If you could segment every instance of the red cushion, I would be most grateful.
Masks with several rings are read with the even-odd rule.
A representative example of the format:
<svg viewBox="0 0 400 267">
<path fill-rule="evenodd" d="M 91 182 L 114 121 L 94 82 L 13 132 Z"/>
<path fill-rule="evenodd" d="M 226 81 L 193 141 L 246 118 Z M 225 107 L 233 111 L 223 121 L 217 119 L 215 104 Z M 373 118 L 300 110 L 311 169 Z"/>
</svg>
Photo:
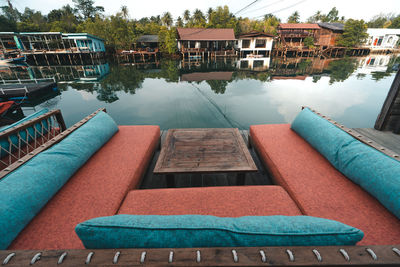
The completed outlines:
<svg viewBox="0 0 400 267">
<path fill-rule="evenodd" d="M 365 232 L 365 238 L 358 244 L 363 245 L 383 245 L 400 243 L 400 221 L 373 197 L 340 173 L 318 152 L 314 149 L 302 138 L 290 129 L 290 125 L 259 125 L 250 127 L 250 135 L 257 150 L 271 172 L 277 184 L 282 185 L 296 202 L 304 214 L 336 220 L 360 229 Z"/>
<path fill-rule="evenodd" d="M 136 187 L 150 160 L 153 152 L 157 146 L 160 135 L 159 126 L 120 126 L 118 131 L 98 152 L 93 155 L 49 202 L 12 243 L 9 249 L 77 249 L 84 248 L 74 230 L 75 226 L 79 223 L 95 217 L 115 215 L 124 197 L 129 190 Z"/>
<path fill-rule="evenodd" d="M 161 189 L 135 190 L 129 192 L 118 213 L 119 214 L 152 215 L 181 215 L 188 214 L 211 215 L 222 217 L 258 216 L 275 215 L 301 215 L 300 211 L 296 205 L 283 188 L 279 186 L 243 186 L 239 187 L 234 186 L 230 187 L 213 187 L 191 188 Z"/>
</svg>

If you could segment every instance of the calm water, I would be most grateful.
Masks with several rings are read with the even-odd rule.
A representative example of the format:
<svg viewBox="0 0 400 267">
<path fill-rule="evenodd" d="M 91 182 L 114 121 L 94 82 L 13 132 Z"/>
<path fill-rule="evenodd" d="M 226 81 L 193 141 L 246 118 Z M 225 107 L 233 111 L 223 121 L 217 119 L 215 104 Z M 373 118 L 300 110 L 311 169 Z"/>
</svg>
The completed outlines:
<svg viewBox="0 0 400 267">
<path fill-rule="evenodd" d="M 103 106 L 119 125 L 142 124 L 151 124 L 160 125 L 161 129 L 199 127 L 236 127 L 247 130 L 250 124 L 290 123 L 303 106 L 309 106 L 350 127 L 372 128 L 399 66 L 400 57 L 379 55 L 362 58 L 331 60 L 321 60 L 291 59 L 285 62 L 279 59 L 258 59 L 254 62 L 238 61 L 200 61 L 196 62 L 164 61 L 150 64 L 120 65 L 108 63 L 89 66 L 65 66 L 14 68 L 1 72 L 2 79 L 56 77 L 59 82 L 60 95 L 50 96 L 35 103 L 28 104 L 24 109 L 25 116 L 43 107 L 61 109 L 68 126 Z"/>
</svg>

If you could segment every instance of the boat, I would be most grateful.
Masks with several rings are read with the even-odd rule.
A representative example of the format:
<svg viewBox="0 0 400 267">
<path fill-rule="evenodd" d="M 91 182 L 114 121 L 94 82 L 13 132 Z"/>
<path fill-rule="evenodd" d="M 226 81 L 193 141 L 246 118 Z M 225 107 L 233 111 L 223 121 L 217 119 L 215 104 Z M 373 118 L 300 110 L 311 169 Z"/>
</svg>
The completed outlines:
<svg viewBox="0 0 400 267">
<path fill-rule="evenodd" d="M 5 65 L 10 64 L 21 63 L 26 62 L 26 56 L 22 55 L 18 53 L 1 53 L 0 56 L 0 65 Z"/>
<path fill-rule="evenodd" d="M 0 99 L 5 100 L 19 100 L 28 99 L 46 93 L 53 91 L 58 91 L 56 82 L 43 82 L 41 83 L 32 83 L 10 84 L 4 84 L 0 86 Z"/>
</svg>

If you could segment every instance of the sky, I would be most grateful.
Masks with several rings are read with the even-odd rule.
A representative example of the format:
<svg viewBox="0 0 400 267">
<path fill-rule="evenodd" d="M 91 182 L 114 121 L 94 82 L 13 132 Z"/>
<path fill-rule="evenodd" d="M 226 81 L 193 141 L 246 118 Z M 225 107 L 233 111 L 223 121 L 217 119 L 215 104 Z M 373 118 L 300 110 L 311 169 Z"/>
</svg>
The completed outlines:
<svg viewBox="0 0 400 267">
<path fill-rule="evenodd" d="M 336 7 L 339 11 L 339 16 L 344 16 L 348 18 L 369 20 L 376 15 L 380 14 L 395 13 L 400 14 L 400 0 L 380 0 L 376 1 L 368 0 L 256 0 L 184 0 L 153 0 L 149 1 L 137 0 L 95 0 L 95 5 L 104 6 L 106 15 L 112 15 L 119 11 L 120 7 L 125 4 L 128 7 L 130 18 L 135 19 L 139 19 L 145 17 L 160 15 L 167 11 L 171 13 L 175 19 L 183 13 L 185 9 L 189 9 L 192 13 L 197 7 L 205 13 L 209 7 L 214 7 L 227 5 L 232 13 L 236 13 L 251 3 L 254 3 L 246 9 L 238 13 L 237 16 L 253 18 L 261 17 L 267 13 L 272 13 L 280 18 L 284 23 L 290 14 L 297 10 L 300 14 L 301 21 L 304 21 L 318 10 L 327 13 L 332 7 Z M 73 5 L 72 0 L 11 0 L 15 7 L 22 11 L 26 6 L 32 9 L 38 10 L 46 14 L 51 10 L 59 8 L 64 5 L 68 4 Z M 4 5 L 7 0 L 0 0 Z"/>
</svg>

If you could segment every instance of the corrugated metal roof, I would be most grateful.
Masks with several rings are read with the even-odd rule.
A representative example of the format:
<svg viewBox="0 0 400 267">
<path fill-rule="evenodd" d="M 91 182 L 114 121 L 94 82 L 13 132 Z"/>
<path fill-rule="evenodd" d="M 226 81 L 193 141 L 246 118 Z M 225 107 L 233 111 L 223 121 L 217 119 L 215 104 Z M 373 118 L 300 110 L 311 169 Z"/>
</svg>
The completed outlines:
<svg viewBox="0 0 400 267">
<path fill-rule="evenodd" d="M 158 43 L 158 35 L 144 35 L 140 36 L 137 40 L 137 42 L 141 42 L 154 43 Z"/>
<path fill-rule="evenodd" d="M 252 32 L 245 33 L 240 35 L 238 38 L 244 38 L 261 37 L 274 37 L 273 35 L 262 32 L 256 31 L 250 31 Z"/>
<path fill-rule="evenodd" d="M 103 41 L 105 40 L 101 38 L 91 34 L 87 33 L 64 33 L 61 35 L 68 37 L 80 37 L 78 36 L 88 37 L 93 39 L 97 39 Z"/>
<path fill-rule="evenodd" d="M 321 28 L 317 25 L 319 24 L 311 23 L 282 23 L 278 26 L 282 29 L 319 29 Z"/>
<path fill-rule="evenodd" d="M 178 39 L 180 40 L 195 41 L 215 41 L 236 40 L 233 29 L 213 29 L 207 28 L 209 29 L 197 28 L 179 28 L 177 29 L 178 33 Z"/>
<path fill-rule="evenodd" d="M 322 22 L 317 24 L 319 25 L 319 26 L 323 28 L 329 29 L 335 31 L 343 31 L 344 29 L 344 24 L 342 23 L 328 23 Z"/>
</svg>

